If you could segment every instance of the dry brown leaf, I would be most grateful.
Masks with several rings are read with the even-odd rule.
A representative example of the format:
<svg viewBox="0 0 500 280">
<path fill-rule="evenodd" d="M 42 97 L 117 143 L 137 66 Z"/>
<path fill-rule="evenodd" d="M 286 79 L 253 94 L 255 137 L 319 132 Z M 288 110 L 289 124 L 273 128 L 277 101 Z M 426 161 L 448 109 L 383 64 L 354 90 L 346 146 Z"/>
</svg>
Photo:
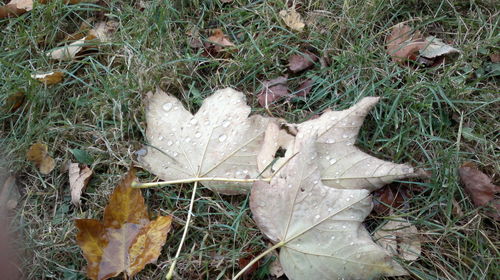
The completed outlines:
<svg viewBox="0 0 500 280">
<path fill-rule="evenodd" d="M 221 29 L 215 29 L 212 31 L 212 35 L 208 38 L 209 43 L 206 47 L 213 50 L 216 54 L 217 53 L 221 52 L 227 48 L 236 46 L 226 37 L 226 36 Z"/>
<path fill-rule="evenodd" d="M 380 215 L 387 214 L 393 208 L 397 208 L 404 204 L 405 201 L 411 198 L 411 194 L 405 188 L 398 185 L 387 185 L 377 190 L 373 194 L 374 198 L 375 198 L 373 210 Z"/>
<path fill-rule="evenodd" d="M 33 6 L 33 0 L 13 0 L 11 1 L 5 5 L 0 7 L 0 18 L 13 17 L 18 16 L 28 11 L 32 10 Z"/>
<path fill-rule="evenodd" d="M 130 279 L 147 265 L 156 261 L 166 240 L 167 234 L 171 229 L 172 216 L 160 216 L 151 222 L 140 189 L 135 189 L 130 186 L 136 179 L 133 168 L 114 190 L 104 211 L 104 216 L 102 221 L 90 219 L 78 219 L 74 222 L 79 230 L 77 237 L 77 241 L 88 263 L 87 268 L 87 276 L 91 279 L 106 279 L 117 276 L 124 271 Z"/>
<path fill-rule="evenodd" d="M 260 105 L 266 108 L 273 103 L 279 99 L 285 97 L 289 95 L 288 90 L 287 80 L 287 76 L 281 76 L 274 79 L 267 81 L 262 82 L 262 89 L 257 95 L 258 100 Z"/>
<path fill-rule="evenodd" d="M 500 62 L 500 53 L 495 53 L 490 55 L 491 62 L 496 63 Z"/>
<path fill-rule="evenodd" d="M 500 192 L 500 187 L 493 184 L 488 176 L 479 170 L 477 168 L 473 163 L 467 162 L 462 165 L 459 169 L 459 174 L 465 190 L 471 198 L 473 202 L 476 207 L 487 206 L 491 205 L 493 209 L 486 213 L 496 219 L 500 219 L 500 200 L 495 199 L 495 194 Z"/>
<path fill-rule="evenodd" d="M 270 182 L 259 181 L 253 184 L 250 199 L 250 206 L 256 223 L 266 236 L 278 245 L 280 262 L 288 278 L 292 280 L 307 279 L 323 280 L 338 279 L 370 279 L 383 275 L 402 275 L 401 267 L 388 256 L 384 250 L 374 243 L 362 223 L 371 210 L 371 199 L 367 190 L 361 189 L 336 189 L 321 184 L 320 168 L 318 164 L 318 155 L 315 149 L 317 142 L 315 138 L 318 131 L 313 127 L 309 126 L 298 131 L 292 153 L 297 155 L 289 161 Z"/>
<path fill-rule="evenodd" d="M 55 160 L 48 155 L 48 149 L 46 144 L 40 143 L 34 143 L 29 149 L 26 155 L 27 160 L 32 161 L 42 174 L 49 174 L 55 167 Z"/>
<path fill-rule="evenodd" d="M 40 74 L 32 74 L 31 77 L 46 85 L 52 85 L 60 83 L 63 80 L 64 74 L 65 73 L 58 71 L 54 72 L 52 72 Z"/>
<path fill-rule="evenodd" d="M 81 203 L 80 198 L 81 200 L 81 195 L 83 190 L 86 186 L 91 177 L 93 172 L 88 166 L 84 165 L 80 166 L 80 164 L 76 163 L 69 163 L 68 169 L 69 181 L 71 193 L 71 201 L 75 206 L 79 206 Z"/>
<path fill-rule="evenodd" d="M 307 69 L 311 68 L 319 58 L 315 55 L 309 51 L 305 51 L 304 53 L 299 54 L 295 54 L 289 57 L 288 64 L 289 69 L 294 73 L 297 73 Z"/>
<path fill-rule="evenodd" d="M 249 117 L 251 109 L 246 103 L 243 93 L 228 88 L 217 91 L 205 100 L 196 114 L 192 115 L 178 99 L 159 90 L 148 101 L 146 116 L 147 120 L 147 127 L 146 134 L 149 145 L 146 155 L 138 158 L 146 169 L 167 181 L 202 177 L 207 178 L 213 177 L 232 178 L 256 178 L 260 173 L 257 166 L 256 158 L 262 146 L 265 130 L 271 120 L 256 115 Z M 248 183 L 214 182 L 205 181 L 201 183 L 215 191 L 227 194 L 234 194 L 247 193 L 252 185 Z"/>
<path fill-rule="evenodd" d="M 392 56 L 393 61 L 401 64 L 405 64 L 409 61 L 417 61 L 427 66 L 433 66 L 440 63 L 445 56 L 459 52 L 460 51 L 444 43 L 440 39 L 430 36 L 425 39 L 419 31 L 414 31 L 407 25 L 403 23 L 399 23 L 392 27 L 392 32 L 387 38 L 387 53 Z"/>
<path fill-rule="evenodd" d="M 305 25 L 300 15 L 295 9 L 296 8 L 291 8 L 289 9 L 280 11 L 279 14 L 282 19 L 287 26 L 291 29 L 295 31 L 302 32 L 305 26 Z"/>
<path fill-rule="evenodd" d="M 296 96 L 307 97 L 307 96 L 310 92 L 311 91 L 313 86 L 314 86 L 314 81 L 311 79 L 307 79 L 303 81 L 302 81 L 299 86 L 296 92 Z"/>
<path fill-rule="evenodd" d="M 412 261 L 416 260 L 421 254 L 421 243 L 418 236 L 418 231 L 416 227 L 407 221 L 403 220 L 398 220 L 396 221 L 390 221 L 387 223 L 374 233 L 374 238 L 379 245 L 387 251 L 389 255 L 396 256 L 405 260 Z"/>
<path fill-rule="evenodd" d="M 15 112 L 24 102 L 26 98 L 26 96 L 24 92 L 17 92 L 13 94 L 12 94 L 6 99 L 4 107 L 4 110 L 10 112 Z"/>
<path fill-rule="evenodd" d="M 412 30 L 407 24 L 400 23 L 392 27 L 392 32 L 387 38 L 387 52 L 392 58 L 394 62 L 402 63 L 408 60 L 416 60 L 418 51 L 426 46 L 426 43 L 419 31 L 412 32 Z"/>
</svg>

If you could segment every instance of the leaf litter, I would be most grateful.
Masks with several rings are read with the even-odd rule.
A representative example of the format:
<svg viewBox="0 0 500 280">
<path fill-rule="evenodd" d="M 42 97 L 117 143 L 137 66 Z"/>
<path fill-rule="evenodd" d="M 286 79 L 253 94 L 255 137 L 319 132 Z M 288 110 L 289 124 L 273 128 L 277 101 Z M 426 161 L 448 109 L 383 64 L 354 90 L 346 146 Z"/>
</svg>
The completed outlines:
<svg viewBox="0 0 500 280">
<path fill-rule="evenodd" d="M 417 260 L 421 253 L 421 243 L 419 239 L 417 228 L 409 222 L 405 220 L 392 220 L 383 225 L 381 228 L 374 232 L 374 238 L 379 245 L 386 250 L 389 255 L 398 257 L 405 260 L 410 261 Z"/>
<path fill-rule="evenodd" d="M 91 279 L 107 279 L 117 276 L 122 272 L 131 278 L 143 269 L 146 264 L 155 262 L 159 256 L 171 227 L 172 216 L 159 216 L 154 220 L 150 220 L 149 215 L 140 190 L 130 187 L 136 179 L 133 167 L 114 190 L 104 211 L 104 216 L 102 221 L 91 219 L 76 219 L 75 224 L 79 231 L 76 238 L 87 262 L 87 276 Z"/>
<path fill-rule="evenodd" d="M 259 103 L 262 107 L 267 108 L 272 104 L 278 100 L 285 97 L 289 97 L 289 91 L 287 83 L 288 79 L 287 76 L 282 76 L 266 81 L 262 81 L 262 87 L 261 91 L 257 94 L 257 98 Z"/>
</svg>

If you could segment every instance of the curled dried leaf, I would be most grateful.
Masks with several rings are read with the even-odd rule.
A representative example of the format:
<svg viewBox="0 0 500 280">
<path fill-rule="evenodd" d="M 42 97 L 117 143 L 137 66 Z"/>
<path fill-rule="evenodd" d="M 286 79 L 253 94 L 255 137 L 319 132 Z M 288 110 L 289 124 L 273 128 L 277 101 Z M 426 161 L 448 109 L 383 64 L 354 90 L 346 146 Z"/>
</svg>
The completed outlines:
<svg viewBox="0 0 500 280">
<path fill-rule="evenodd" d="M 302 19 L 301 15 L 300 15 L 293 7 L 286 10 L 283 10 L 279 12 L 280 17 L 289 28 L 295 31 L 302 32 L 305 26 L 305 24 Z"/>
<path fill-rule="evenodd" d="M 109 42 L 112 34 L 117 30 L 118 23 L 113 21 L 107 22 L 100 22 L 96 24 L 95 28 L 89 30 L 86 35 L 69 44 L 64 46 L 48 52 L 47 55 L 53 59 L 58 60 L 73 60 L 79 54 L 83 51 L 91 47 L 95 47 L 98 42 Z M 80 35 L 76 35 L 75 37 L 80 37 Z"/>
<path fill-rule="evenodd" d="M 68 169 L 69 181 L 71 193 L 71 202 L 76 206 L 80 205 L 81 201 L 80 200 L 83 189 L 85 188 L 92 175 L 92 170 L 88 166 L 84 165 L 80 166 L 80 164 L 76 163 L 70 163 Z"/>
</svg>

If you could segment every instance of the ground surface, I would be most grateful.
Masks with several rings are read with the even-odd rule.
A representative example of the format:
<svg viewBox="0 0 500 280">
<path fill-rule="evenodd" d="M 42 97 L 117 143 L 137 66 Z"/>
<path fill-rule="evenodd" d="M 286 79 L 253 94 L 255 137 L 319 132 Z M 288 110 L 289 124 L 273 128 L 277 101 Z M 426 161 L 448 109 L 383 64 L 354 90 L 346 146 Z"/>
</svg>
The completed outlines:
<svg viewBox="0 0 500 280">
<path fill-rule="evenodd" d="M 213 90 L 230 86 L 247 93 L 248 101 L 256 113 L 269 114 L 258 105 L 254 94 L 260 89 L 260 82 L 287 73 L 287 57 L 307 47 L 330 60 L 330 66 L 317 66 L 304 74 L 290 75 L 292 85 L 307 75 L 317 83 L 307 98 L 293 98 L 272 109 L 273 115 L 292 121 L 303 121 L 327 108 L 345 109 L 364 96 L 382 96 L 381 100 L 365 122 L 357 146 L 381 158 L 425 168 L 433 174 L 428 181 L 397 183 L 405 188 L 421 187 L 408 202 L 388 216 L 372 215 L 367 222 L 372 229 L 385 220 L 400 216 L 407 217 L 421 232 L 423 251 L 420 260 L 406 264 L 411 274 L 407 279 L 493 279 L 498 270 L 498 224 L 475 208 L 459 184 L 456 169 L 463 161 L 473 161 L 488 175 L 499 174 L 499 120 L 498 72 L 491 72 L 490 54 L 499 53 L 498 12 L 492 1 L 296 1 L 307 23 L 305 31 L 300 33 L 289 31 L 277 15 L 285 6 L 284 1 L 252 1 L 236 0 L 227 5 L 218 0 L 195 1 L 141 1 L 143 9 L 134 1 L 104 1 L 97 4 L 64 5 L 61 1 L 53 1 L 19 17 L 0 20 L 0 102 L 16 91 L 25 91 L 28 99 L 16 112 L 1 114 L 0 142 L 11 168 L 17 172 L 23 196 L 16 217 L 26 253 L 23 271 L 27 279 L 83 279 L 84 260 L 75 242 L 74 218 L 87 217 L 100 218 L 108 196 L 135 157 L 134 152 L 144 144 L 145 119 L 142 101 L 147 91 L 158 87 L 179 97 L 194 112 Z M 178 264 L 179 279 L 228 279 L 239 270 L 238 262 L 243 257 L 263 251 L 269 245 L 253 222 L 246 197 L 222 197 L 202 189 L 196 198 L 194 222 Z M 414 69 L 395 65 L 384 51 L 384 39 L 392 25 L 406 20 L 421 31 L 441 38 L 462 50 L 461 57 L 446 65 L 428 69 Z M 163 279 L 177 247 L 185 220 L 191 191 L 190 184 L 143 191 L 152 213 L 175 214 L 174 228 L 157 264 L 148 266 L 136 279 Z M 120 24 L 112 42 L 78 61 L 56 62 L 43 55 L 90 17 L 117 20 Z M 83 149 L 93 157 L 92 167 L 95 173 L 84 196 L 83 206 L 75 209 L 70 202 L 67 174 L 59 170 L 65 161 L 75 160 L 69 149 Z M 211 28 L 221 28 L 237 47 L 229 57 L 205 57 L 201 51 L 189 47 L 189 35 L 196 27 L 205 39 Z M 49 175 L 42 175 L 24 158 L 27 148 L 37 141 L 47 143 L 50 153 L 57 161 L 57 168 Z M 67 73 L 63 83 L 47 87 L 29 78 L 32 72 L 58 70 Z M 252 278 L 266 280 L 266 265 L 262 264 Z M 142 170 L 140 180 L 149 181 L 155 177 Z"/>
</svg>

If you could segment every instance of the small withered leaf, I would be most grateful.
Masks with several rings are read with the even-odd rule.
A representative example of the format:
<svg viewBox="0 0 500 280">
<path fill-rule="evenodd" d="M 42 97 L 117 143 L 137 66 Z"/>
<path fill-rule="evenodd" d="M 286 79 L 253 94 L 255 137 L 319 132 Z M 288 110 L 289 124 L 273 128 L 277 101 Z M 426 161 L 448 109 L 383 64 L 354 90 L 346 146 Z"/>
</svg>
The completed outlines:
<svg viewBox="0 0 500 280">
<path fill-rule="evenodd" d="M 319 58 L 315 55 L 308 51 L 303 52 L 305 53 L 291 55 L 289 58 L 288 62 L 288 66 L 290 70 L 294 73 L 300 72 L 305 70 L 311 68 Z"/>
</svg>

